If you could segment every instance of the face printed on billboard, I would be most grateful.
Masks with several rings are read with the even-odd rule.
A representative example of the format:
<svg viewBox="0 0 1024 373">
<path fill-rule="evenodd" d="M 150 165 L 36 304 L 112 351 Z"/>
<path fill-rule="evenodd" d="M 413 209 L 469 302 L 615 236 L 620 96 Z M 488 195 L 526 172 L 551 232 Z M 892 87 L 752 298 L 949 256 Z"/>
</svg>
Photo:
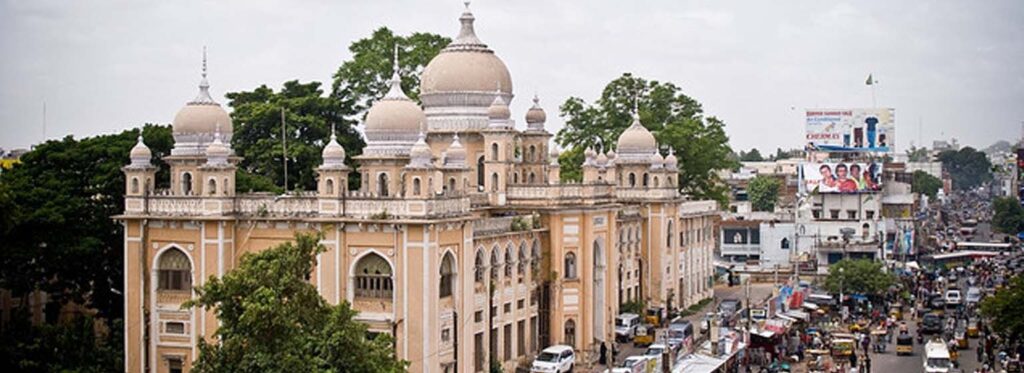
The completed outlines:
<svg viewBox="0 0 1024 373">
<path fill-rule="evenodd" d="M 806 138 L 808 150 L 815 150 L 833 152 L 880 152 L 889 153 L 893 152 L 893 147 L 895 131 L 894 120 L 894 109 L 888 108 L 879 109 L 810 109 L 806 111 Z"/>
<path fill-rule="evenodd" d="M 802 165 L 801 181 L 806 192 L 811 193 L 854 193 L 876 191 L 881 190 L 882 165 L 878 163 L 863 163 L 850 162 L 846 163 L 808 163 Z"/>
</svg>

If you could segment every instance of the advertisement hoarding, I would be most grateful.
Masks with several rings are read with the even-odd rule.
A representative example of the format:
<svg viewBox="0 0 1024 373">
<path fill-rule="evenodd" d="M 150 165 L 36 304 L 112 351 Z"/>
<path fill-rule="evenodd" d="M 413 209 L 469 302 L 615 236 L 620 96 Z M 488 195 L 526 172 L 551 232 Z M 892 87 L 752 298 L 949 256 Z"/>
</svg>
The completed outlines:
<svg viewBox="0 0 1024 373">
<path fill-rule="evenodd" d="M 801 165 L 800 179 L 803 191 L 809 193 L 855 193 L 879 191 L 882 186 L 882 163 L 847 162 L 838 163 L 806 163 Z"/>
<path fill-rule="evenodd" d="M 876 108 L 874 109 L 807 109 L 806 114 L 806 140 L 808 150 L 815 150 L 831 152 L 875 152 L 890 153 L 894 152 L 895 138 L 895 120 L 894 108 Z"/>
</svg>

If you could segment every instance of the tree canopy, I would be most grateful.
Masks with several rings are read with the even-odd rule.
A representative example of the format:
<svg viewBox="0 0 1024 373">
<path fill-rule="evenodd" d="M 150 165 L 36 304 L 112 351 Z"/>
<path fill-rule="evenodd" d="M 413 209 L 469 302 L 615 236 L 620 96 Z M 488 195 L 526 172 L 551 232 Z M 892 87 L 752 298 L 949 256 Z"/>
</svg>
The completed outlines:
<svg viewBox="0 0 1024 373">
<path fill-rule="evenodd" d="M 748 152 L 740 151 L 739 156 L 740 160 L 746 162 L 759 162 L 765 160 L 757 148 L 753 148 Z"/>
<path fill-rule="evenodd" d="M 921 147 L 911 146 L 906 152 L 909 162 L 927 162 L 929 159 L 929 152 L 927 148 Z"/>
<path fill-rule="evenodd" d="M 832 293 L 859 294 L 877 296 L 887 292 L 891 286 L 896 283 L 894 276 L 890 273 L 886 272 L 882 262 L 864 259 L 844 259 L 829 266 L 829 271 L 825 283 L 826 289 Z"/>
<path fill-rule="evenodd" d="M 1024 208 L 1016 198 L 1010 197 L 997 197 L 993 202 L 993 207 L 994 213 L 992 221 L 993 226 L 998 232 L 1014 235 L 1020 232 L 1024 232 Z"/>
<path fill-rule="evenodd" d="M 419 79 L 423 69 L 444 47 L 451 43 L 451 39 L 435 34 L 417 32 L 407 36 L 396 35 L 388 27 L 381 27 L 374 31 L 370 37 L 361 39 L 351 43 L 348 49 L 352 56 L 350 60 L 344 61 L 335 74 L 332 89 L 332 96 L 341 101 L 344 106 L 359 114 L 359 118 L 349 117 L 354 120 L 361 119 L 361 114 L 368 110 L 373 101 L 383 96 L 388 90 L 387 83 L 393 73 L 394 48 L 398 46 L 399 72 L 405 92 L 414 100 L 419 100 Z"/>
<path fill-rule="evenodd" d="M 123 282 L 123 229 L 111 217 L 124 211 L 125 176 L 120 169 L 129 162 L 128 153 L 137 141 L 139 130 L 133 129 L 116 134 L 76 139 L 70 136 L 41 144 L 21 157 L 21 163 L 0 174 L 0 204 L 4 210 L 0 228 L 3 243 L 0 247 L 0 287 L 21 295 L 37 289 L 47 292 L 56 305 L 72 302 L 96 309 L 103 318 L 120 318 L 123 312 L 122 286 Z M 146 143 L 157 158 L 169 154 L 172 142 L 170 126 L 147 125 L 142 129 Z M 166 182 L 166 165 L 161 164 L 157 179 Z"/>
<path fill-rule="evenodd" d="M 758 175 L 749 182 L 747 190 L 752 207 L 755 211 L 774 211 L 775 205 L 778 200 L 781 186 L 779 179 L 770 176 Z"/>
<path fill-rule="evenodd" d="M 283 83 L 283 87 L 277 92 L 263 84 L 252 91 L 231 92 L 226 95 L 233 110 L 232 119 L 235 124 L 232 145 L 237 155 L 244 157 L 239 168 L 253 176 L 241 179 L 240 187 L 251 187 L 258 191 L 270 185 L 261 179 L 273 181 L 274 185 L 284 186 L 282 131 L 282 109 L 284 114 L 289 175 L 289 189 L 313 190 L 316 186 L 315 168 L 321 164 L 321 153 L 329 138 L 333 125 L 338 135 L 338 141 L 345 148 L 349 162 L 352 155 L 360 154 L 365 144 L 355 128 L 356 122 L 347 118 L 354 113 L 353 109 L 344 105 L 341 101 L 324 95 L 319 82 L 302 83 L 294 80 Z M 238 189 L 244 193 L 249 190 Z"/>
<path fill-rule="evenodd" d="M 992 180 L 991 164 L 986 155 L 982 152 L 978 151 L 971 147 L 965 147 L 958 150 L 949 150 L 941 152 L 938 156 L 939 161 L 941 161 L 944 170 L 948 171 L 952 180 L 953 187 L 958 190 L 965 190 L 972 189 Z"/>
<path fill-rule="evenodd" d="M 646 128 L 651 130 L 660 144 L 672 148 L 678 157 L 680 170 L 679 186 L 682 191 L 697 198 L 717 200 L 721 204 L 727 204 L 727 188 L 718 180 L 715 170 L 735 168 L 736 164 L 729 156 L 731 152 L 724 129 L 724 123 L 716 117 L 704 115 L 701 104 L 682 93 L 681 88 L 669 82 L 649 81 L 626 72 L 605 86 L 599 98 L 592 105 L 577 97 L 570 97 L 560 107 L 560 116 L 565 120 L 565 127 L 556 134 L 555 141 L 567 150 L 560 155 L 561 175 L 563 180 L 579 180 L 579 169 L 583 160 L 582 150 L 602 143 L 606 150 L 615 144 L 619 135 L 631 124 L 634 104 L 638 107 L 641 121 Z"/>
<path fill-rule="evenodd" d="M 989 325 L 1000 335 L 1012 341 L 1020 340 L 1024 335 L 1024 277 L 1018 275 L 1011 279 L 1008 287 L 998 290 L 994 296 L 986 297 L 981 304 L 981 313 L 992 321 Z"/>
<path fill-rule="evenodd" d="M 913 172 L 912 191 L 914 193 L 922 193 L 927 195 L 931 198 L 936 198 L 938 190 L 942 188 L 943 184 L 941 180 L 922 170 L 917 170 Z"/>
<path fill-rule="evenodd" d="M 207 343 L 202 338 L 199 343 L 200 354 L 193 371 L 200 373 L 223 372 L 312 372 L 316 371 L 359 372 L 403 372 L 406 363 L 396 360 L 390 338 L 384 334 L 368 340 L 366 326 L 354 320 L 356 313 L 346 301 L 336 306 L 328 304 L 308 280 L 316 262 L 316 255 L 326 250 L 319 243 L 320 235 L 296 234 L 295 240 L 258 253 L 247 253 L 242 256 L 239 267 L 227 273 L 221 278 L 212 277 L 202 286 L 196 288 L 197 297 L 184 306 L 214 309 L 220 322 L 215 336 L 219 342 Z"/>
</svg>

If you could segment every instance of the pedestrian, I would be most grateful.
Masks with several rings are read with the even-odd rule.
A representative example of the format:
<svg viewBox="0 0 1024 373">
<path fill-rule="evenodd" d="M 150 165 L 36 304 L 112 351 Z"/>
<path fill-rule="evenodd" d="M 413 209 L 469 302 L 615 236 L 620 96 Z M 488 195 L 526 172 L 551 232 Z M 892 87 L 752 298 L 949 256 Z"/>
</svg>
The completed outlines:
<svg viewBox="0 0 1024 373">
<path fill-rule="evenodd" d="M 855 351 L 851 351 L 850 358 L 849 358 L 851 366 L 854 367 L 858 366 L 857 365 L 857 355 Z"/>
</svg>

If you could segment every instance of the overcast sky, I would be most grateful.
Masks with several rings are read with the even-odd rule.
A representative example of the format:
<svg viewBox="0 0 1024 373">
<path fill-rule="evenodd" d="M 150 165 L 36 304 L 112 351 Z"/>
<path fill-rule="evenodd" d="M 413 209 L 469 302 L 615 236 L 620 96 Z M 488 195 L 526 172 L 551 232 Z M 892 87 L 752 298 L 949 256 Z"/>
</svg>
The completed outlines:
<svg viewBox="0 0 1024 373">
<path fill-rule="evenodd" d="M 680 85 L 685 93 L 703 103 L 706 113 L 723 118 L 734 148 L 773 151 L 777 147 L 800 147 L 803 143 L 803 109 L 817 107 L 871 107 L 871 89 L 864 83 L 869 72 L 877 79 L 877 105 L 895 108 L 899 152 L 910 145 L 955 136 L 963 145 L 986 146 L 1000 139 L 1019 139 L 1024 115 L 1024 1 L 686 1 L 512 1 L 480 0 L 473 3 L 477 33 L 508 65 L 514 82 L 513 115 L 520 123 L 534 91 L 549 114 L 548 129 L 554 132 L 562 126 L 556 107 L 570 95 L 593 101 L 607 82 L 625 72 Z M 282 1 L 267 0 L 211 1 L 112 1 L 0 0 L 0 148 L 25 147 L 42 139 L 43 103 L 47 103 L 47 138 L 118 132 L 148 122 L 169 123 L 178 109 L 196 94 L 203 45 L 208 46 L 212 91 L 223 104 L 225 92 L 251 89 L 265 83 L 276 88 L 289 79 L 324 81 L 329 88 L 332 73 L 348 56 L 347 45 L 383 25 L 403 34 L 420 30 L 455 37 L 462 1 Z"/>
</svg>

